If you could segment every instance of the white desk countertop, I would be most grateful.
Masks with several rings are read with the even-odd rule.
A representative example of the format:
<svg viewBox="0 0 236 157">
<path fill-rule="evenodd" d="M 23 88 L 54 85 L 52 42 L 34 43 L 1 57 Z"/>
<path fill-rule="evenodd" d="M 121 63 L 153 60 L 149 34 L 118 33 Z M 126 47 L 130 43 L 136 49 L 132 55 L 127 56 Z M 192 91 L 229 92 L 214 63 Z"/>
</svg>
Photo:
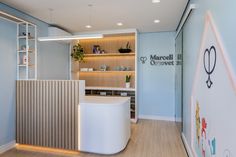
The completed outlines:
<svg viewBox="0 0 236 157">
<path fill-rule="evenodd" d="M 135 91 L 135 88 L 127 88 L 113 87 L 106 87 L 92 86 L 86 86 L 85 89 L 92 90 L 110 90 L 125 91 Z"/>
<path fill-rule="evenodd" d="M 92 104 L 97 105 L 101 104 L 105 105 L 103 104 L 107 105 L 110 104 L 108 105 L 122 104 L 126 102 L 126 101 L 130 101 L 130 98 L 128 97 L 115 97 L 99 96 L 86 96 L 81 100 L 80 104 Z"/>
</svg>

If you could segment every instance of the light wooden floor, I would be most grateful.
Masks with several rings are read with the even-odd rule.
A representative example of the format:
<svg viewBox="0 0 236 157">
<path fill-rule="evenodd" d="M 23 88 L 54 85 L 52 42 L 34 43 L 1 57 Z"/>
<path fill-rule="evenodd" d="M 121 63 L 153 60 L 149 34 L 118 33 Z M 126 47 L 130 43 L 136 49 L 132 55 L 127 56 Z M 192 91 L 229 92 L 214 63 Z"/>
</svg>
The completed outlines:
<svg viewBox="0 0 236 157">
<path fill-rule="evenodd" d="M 117 154 L 110 156 L 113 157 L 187 157 L 184 147 L 182 143 L 180 135 L 174 122 L 159 121 L 147 120 L 139 120 L 138 124 L 132 125 L 132 134 L 130 142 L 125 150 Z M 104 155 L 99 155 L 87 153 L 69 154 L 59 154 L 42 152 L 28 151 L 14 148 L 11 150 L 1 155 L 0 157 L 104 157 Z M 106 155 L 105 157 L 109 157 Z"/>
</svg>

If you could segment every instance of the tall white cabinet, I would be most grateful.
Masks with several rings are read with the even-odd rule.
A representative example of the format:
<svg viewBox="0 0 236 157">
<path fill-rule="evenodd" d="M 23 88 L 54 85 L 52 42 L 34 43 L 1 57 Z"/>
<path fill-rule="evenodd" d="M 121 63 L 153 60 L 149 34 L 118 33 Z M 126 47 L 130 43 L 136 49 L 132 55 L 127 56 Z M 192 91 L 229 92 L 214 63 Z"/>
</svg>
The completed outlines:
<svg viewBox="0 0 236 157">
<path fill-rule="evenodd" d="M 37 79 L 37 26 L 31 23 L 27 22 L 21 22 L 17 23 L 17 80 L 32 80 Z"/>
</svg>

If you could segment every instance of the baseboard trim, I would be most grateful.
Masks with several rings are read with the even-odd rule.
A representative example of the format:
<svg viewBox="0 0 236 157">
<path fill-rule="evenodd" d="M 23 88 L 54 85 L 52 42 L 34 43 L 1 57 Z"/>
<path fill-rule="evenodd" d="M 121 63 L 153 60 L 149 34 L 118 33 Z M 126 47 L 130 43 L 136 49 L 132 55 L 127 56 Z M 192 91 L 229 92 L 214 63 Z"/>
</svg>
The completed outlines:
<svg viewBox="0 0 236 157">
<path fill-rule="evenodd" d="M 178 122 L 182 122 L 182 118 L 176 118 L 176 120 L 174 121 Z"/>
<path fill-rule="evenodd" d="M 167 117 L 161 116 L 147 115 L 139 115 L 139 119 L 145 119 L 152 120 L 156 120 L 171 121 L 175 121 L 175 118 L 173 117 Z"/>
<path fill-rule="evenodd" d="M 189 157 L 194 157 L 191 149 L 188 143 L 184 134 L 182 132 L 181 136 L 186 149 L 187 153 Z"/>
<path fill-rule="evenodd" d="M 0 146 L 0 154 L 1 154 L 15 147 L 16 145 L 16 141 L 14 141 L 16 140 L 12 141 L 4 145 Z"/>
</svg>

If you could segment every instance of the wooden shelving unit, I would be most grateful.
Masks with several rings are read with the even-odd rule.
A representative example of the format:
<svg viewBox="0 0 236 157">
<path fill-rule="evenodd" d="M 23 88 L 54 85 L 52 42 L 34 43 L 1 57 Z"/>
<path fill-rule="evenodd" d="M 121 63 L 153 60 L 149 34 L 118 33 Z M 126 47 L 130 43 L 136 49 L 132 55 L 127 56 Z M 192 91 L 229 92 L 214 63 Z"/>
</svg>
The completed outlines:
<svg viewBox="0 0 236 157">
<path fill-rule="evenodd" d="M 133 30 L 129 32 L 111 33 L 104 34 L 104 38 L 100 39 L 94 39 L 80 40 L 79 43 L 83 48 L 85 53 L 84 62 L 79 63 L 72 61 L 71 68 L 71 79 L 78 80 L 85 80 L 86 84 L 86 91 L 87 95 L 100 95 L 100 92 L 107 92 L 107 96 L 120 96 L 120 92 L 127 92 L 131 99 L 131 118 L 133 122 L 137 121 L 138 108 L 137 101 L 137 65 L 137 31 Z M 128 41 L 130 45 L 132 50 L 130 53 L 121 53 L 118 51 L 122 46 L 124 49 Z M 131 75 L 131 88 L 129 89 L 125 88 L 125 75 Z M 101 49 L 105 51 L 105 53 L 97 54 L 93 53 L 93 45 L 99 45 Z M 108 68 L 106 71 L 101 71 L 100 67 L 105 64 Z M 82 68 L 92 68 L 94 71 L 81 71 Z M 92 88 L 88 87 L 96 87 L 96 89 Z M 76 42 L 72 44 L 77 44 Z"/>
</svg>

